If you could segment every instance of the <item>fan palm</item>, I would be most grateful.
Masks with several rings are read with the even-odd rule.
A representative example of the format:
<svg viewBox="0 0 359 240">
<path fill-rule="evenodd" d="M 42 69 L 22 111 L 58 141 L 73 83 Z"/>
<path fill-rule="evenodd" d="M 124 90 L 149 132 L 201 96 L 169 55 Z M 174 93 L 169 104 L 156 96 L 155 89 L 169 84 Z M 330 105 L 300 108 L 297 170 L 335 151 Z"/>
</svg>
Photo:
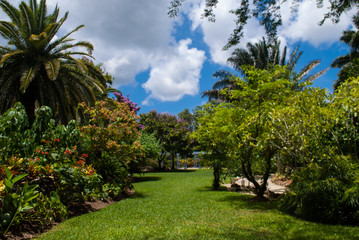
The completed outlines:
<svg viewBox="0 0 359 240">
<path fill-rule="evenodd" d="M 4 111 L 12 106 L 16 101 L 23 102 L 30 120 L 34 119 L 36 108 L 42 105 L 50 106 L 54 112 L 55 118 L 62 122 L 66 122 L 77 115 L 77 104 L 83 102 L 90 104 L 94 103 L 96 91 L 103 92 L 104 88 L 103 83 L 106 82 L 100 71 L 83 59 L 77 59 L 73 56 L 87 57 L 92 58 L 91 53 L 94 47 L 89 42 L 83 41 L 72 43 L 73 39 L 68 37 L 85 26 L 81 25 L 60 38 L 56 35 L 68 16 L 68 12 L 58 21 L 59 9 L 57 5 L 51 14 L 47 14 L 46 0 L 41 0 L 38 4 L 37 0 L 29 0 L 29 5 L 22 1 L 17 9 L 5 0 L 0 0 L 0 7 L 7 14 L 11 21 L 0 21 L 0 34 L 8 42 L 7 46 L 0 46 L 0 87 L 1 91 L 0 102 L 0 111 Z"/>
<path fill-rule="evenodd" d="M 350 30 L 344 31 L 340 40 L 349 46 L 350 51 L 347 55 L 337 57 L 332 63 L 330 67 L 337 68 L 341 68 L 338 75 L 339 77 L 333 85 L 334 89 L 337 89 L 340 85 L 342 83 L 351 76 L 357 77 L 359 74 L 358 69 L 359 65 L 357 60 L 355 60 L 359 58 L 359 31 Z M 353 22 L 356 28 L 359 29 L 359 16 L 353 16 Z"/>
<path fill-rule="evenodd" d="M 300 82 L 311 82 L 313 81 L 325 73 L 327 69 L 313 75 L 308 75 L 308 73 L 316 67 L 320 62 L 319 60 L 315 60 L 305 66 L 299 73 L 295 73 L 294 69 L 303 52 L 298 52 L 299 46 L 294 49 L 287 62 L 287 47 L 284 47 L 282 54 L 280 51 L 280 40 L 274 40 L 268 44 L 264 37 L 262 40 L 255 44 L 249 43 L 247 45 L 247 49 L 235 49 L 230 58 L 226 61 L 240 73 L 245 74 L 241 66 L 250 65 L 260 69 L 268 69 L 273 67 L 276 65 L 287 66 L 289 70 L 293 72 L 292 80 L 294 84 L 293 90 L 301 90 Z M 223 71 L 218 71 L 213 76 L 219 79 L 213 86 L 211 90 L 203 91 L 202 97 L 208 96 L 210 100 L 215 99 L 219 101 L 224 101 L 223 97 L 220 93 L 223 89 L 234 90 L 237 86 L 233 78 L 234 74 Z"/>
</svg>

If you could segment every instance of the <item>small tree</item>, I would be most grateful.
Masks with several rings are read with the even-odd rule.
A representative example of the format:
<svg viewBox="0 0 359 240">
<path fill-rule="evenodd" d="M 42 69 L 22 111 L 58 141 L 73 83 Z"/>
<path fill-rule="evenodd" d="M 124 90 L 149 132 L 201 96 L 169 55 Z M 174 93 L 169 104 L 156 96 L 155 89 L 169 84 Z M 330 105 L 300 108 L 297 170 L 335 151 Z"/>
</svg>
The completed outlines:
<svg viewBox="0 0 359 240">
<path fill-rule="evenodd" d="M 217 160 L 226 163 L 221 166 L 227 166 L 231 163 L 235 163 L 239 165 L 241 173 L 254 185 L 256 194 L 259 198 L 263 198 L 270 172 L 274 165 L 274 157 L 278 149 L 276 137 L 272 131 L 272 114 L 276 109 L 281 108 L 287 104 L 291 95 L 293 95 L 292 87 L 294 83 L 291 80 L 292 72 L 288 71 L 286 67 L 276 66 L 275 68 L 267 70 L 260 70 L 253 67 L 244 67 L 245 74 L 246 78 L 236 78 L 239 89 L 229 91 L 230 104 L 221 104 L 207 110 L 208 113 L 201 117 L 200 121 L 200 126 L 194 135 L 202 147 L 206 147 L 206 151 L 210 152 L 217 156 Z M 262 176 L 262 183 L 256 179 L 256 175 Z M 222 153 L 219 159 L 217 152 Z M 227 93 L 226 88 L 223 93 Z M 218 165 L 214 162 L 214 166 Z"/>
<path fill-rule="evenodd" d="M 161 164 L 164 160 L 167 153 L 170 153 L 171 157 L 172 164 L 172 168 L 174 168 L 174 160 L 176 153 L 185 154 L 191 152 L 190 145 L 189 132 L 190 134 L 189 125 L 187 122 L 177 118 L 178 117 L 165 113 L 158 113 L 155 111 L 151 111 L 151 112 L 140 115 L 140 124 L 145 125 L 144 131 L 150 134 L 154 133 L 157 139 L 159 140 L 163 147 L 159 158 L 158 159 L 159 168 L 161 168 Z"/>
</svg>

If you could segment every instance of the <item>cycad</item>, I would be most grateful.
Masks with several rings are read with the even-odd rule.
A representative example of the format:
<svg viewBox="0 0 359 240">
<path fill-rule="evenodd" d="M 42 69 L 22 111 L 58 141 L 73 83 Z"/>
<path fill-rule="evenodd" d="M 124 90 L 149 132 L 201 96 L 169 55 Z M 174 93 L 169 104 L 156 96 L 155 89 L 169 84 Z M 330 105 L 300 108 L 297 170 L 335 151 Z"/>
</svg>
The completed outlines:
<svg viewBox="0 0 359 240">
<path fill-rule="evenodd" d="M 82 59 L 76 59 L 75 56 L 92 58 L 91 53 L 94 47 L 88 42 L 82 41 L 74 43 L 69 36 L 83 27 L 83 25 L 79 26 L 72 31 L 61 37 L 55 38 L 60 28 L 68 17 L 68 12 L 58 21 L 59 9 L 57 5 L 51 14 L 47 14 L 46 0 L 41 0 L 38 4 L 37 0 L 29 0 L 29 5 L 22 1 L 17 9 L 5 0 L 0 0 L 0 7 L 7 14 L 11 21 L 0 21 L 0 35 L 8 41 L 7 46 L 0 46 L 0 86 L 1 90 L 0 105 L 2 112 L 11 107 L 16 101 L 23 102 L 30 119 L 34 119 L 34 113 L 37 107 L 43 105 L 51 106 L 57 119 L 66 122 L 77 115 L 77 106 L 81 101 L 91 105 L 96 100 L 95 91 L 103 92 L 105 81 L 100 73 L 95 78 L 90 76 L 89 71 L 95 71 L 92 65 Z"/>
</svg>

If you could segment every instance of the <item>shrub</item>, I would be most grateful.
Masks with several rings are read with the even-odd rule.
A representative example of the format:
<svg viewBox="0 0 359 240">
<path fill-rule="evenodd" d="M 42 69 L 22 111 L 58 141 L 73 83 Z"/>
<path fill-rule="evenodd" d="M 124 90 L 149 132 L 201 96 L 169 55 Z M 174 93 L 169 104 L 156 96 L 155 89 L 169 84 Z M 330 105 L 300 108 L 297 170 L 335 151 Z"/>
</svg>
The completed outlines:
<svg viewBox="0 0 359 240">
<path fill-rule="evenodd" d="M 304 219 L 326 223 L 357 225 L 359 221 L 359 190 L 358 186 L 359 166 L 351 161 L 349 158 L 344 158 L 338 157 L 336 161 L 324 160 L 319 163 L 312 163 L 298 171 L 293 178 L 293 182 L 290 186 L 291 192 L 284 197 L 281 204 L 281 208 L 285 211 Z"/>
<path fill-rule="evenodd" d="M 116 183 L 120 185 L 124 188 L 128 187 L 126 179 L 128 175 L 129 166 L 132 162 L 135 166 L 143 156 L 143 150 L 139 140 L 140 134 L 139 128 L 135 111 L 131 111 L 127 103 L 123 102 L 119 102 L 109 99 L 102 101 L 98 101 L 94 107 L 87 107 L 83 105 L 85 112 L 89 118 L 89 124 L 82 127 L 81 130 L 86 142 L 86 146 L 88 151 L 90 162 L 101 175 L 105 183 Z"/>
</svg>

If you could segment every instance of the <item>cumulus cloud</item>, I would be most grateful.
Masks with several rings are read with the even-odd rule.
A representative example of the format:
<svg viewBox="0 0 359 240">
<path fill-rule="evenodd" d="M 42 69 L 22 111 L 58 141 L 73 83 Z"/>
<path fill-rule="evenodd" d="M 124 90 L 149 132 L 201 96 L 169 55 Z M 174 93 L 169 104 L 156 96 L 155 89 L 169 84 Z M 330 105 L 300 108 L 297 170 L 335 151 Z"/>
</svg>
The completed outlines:
<svg viewBox="0 0 359 240">
<path fill-rule="evenodd" d="M 324 44 L 328 46 L 338 40 L 342 31 L 348 28 L 351 24 L 351 17 L 345 14 L 342 16 L 341 20 L 338 24 L 334 24 L 328 19 L 322 27 L 317 24 L 322 20 L 324 15 L 328 10 L 328 3 L 326 0 L 323 8 L 318 9 L 316 6 L 316 1 L 308 0 L 302 0 L 296 14 L 291 11 L 292 1 L 284 1 L 281 5 L 281 12 L 283 20 L 283 26 L 279 28 L 279 38 L 283 47 L 288 43 L 293 44 L 299 41 L 305 41 L 316 47 Z M 203 31 L 204 41 L 210 48 L 211 61 L 225 66 L 227 60 L 231 53 L 231 49 L 227 51 L 222 51 L 223 46 L 225 46 L 230 35 L 235 27 L 236 16 L 228 12 L 237 8 L 241 2 L 240 0 L 227 0 L 219 1 L 217 6 L 214 10 L 217 22 L 213 23 L 201 18 L 205 4 L 205 0 L 193 0 L 192 5 L 184 9 L 192 22 L 192 30 L 199 29 Z M 239 45 L 235 47 L 241 48 L 245 48 L 248 42 L 255 43 L 265 35 L 264 27 L 260 26 L 256 19 L 251 18 L 245 27 L 244 31 L 244 35 Z"/>
<path fill-rule="evenodd" d="M 81 24 L 85 24 L 85 28 L 82 29 L 74 35 L 74 39 L 90 41 L 95 47 L 93 54 L 97 62 L 104 63 L 106 70 L 110 72 L 115 78 L 113 87 L 119 87 L 123 85 L 135 83 L 135 76 L 148 68 L 155 55 L 164 49 L 174 44 L 175 41 L 172 34 L 174 22 L 170 20 L 167 14 L 169 4 L 169 0 L 157 0 L 155 5 L 152 1 L 144 0 L 128 1 L 108 0 L 104 1 L 72 0 L 48 0 L 49 9 L 53 9 L 56 4 L 58 4 L 63 15 L 65 11 L 71 12 L 61 31 L 66 32 Z"/>
<path fill-rule="evenodd" d="M 231 0 L 219 1 L 214 11 L 216 18 L 216 22 L 209 22 L 205 19 L 201 18 L 205 5 L 205 1 L 203 0 L 199 2 L 195 0 L 191 8 L 187 7 L 186 11 L 192 23 L 192 30 L 201 29 L 203 32 L 204 38 L 204 42 L 209 46 L 210 50 L 211 60 L 215 63 L 223 65 L 226 65 L 227 60 L 231 53 L 231 50 L 223 51 L 223 48 L 226 44 L 235 26 L 236 15 L 228 13 L 237 7 L 241 5 L 241 0 Z M 259 25 L 255 19 L 250 19 L 244 30 L 244 37 L 237 47 L 242 48 L 246 47 L 247 42 L 257 42 L 265 33 L 264 29 Z"/>
<path fill-rule="evenodd" d="M 304 0 L 299 5 L 298 10 L 295 14 L 291 12 L 290 8 L 292 5 L 292 1 L 288 1 L 282 4 L 281 9 L 283 20 L 283 26 L 279 30 L 279 34 L 291 42 L 302 41 L 307 42 L 316 47 L 317 47 L 323 44 L 329 46 L 338 40 L 343 30 L 348 29 L 351 25 L 351 18 L 350 14 L 343 14 L 339 23 L 334 25 L 328 18 L 322 26 L 319 26 L 319 22 L 324 18 L 324 14 L 328 12 L 329 2 L 325 1 L 323 7 L 318 9 L 316 5 L 316 1 L 308 0 Z"/>
<path fill-rule="evenodd" d="M 174 50 L 169 49 L 169 51 L 174 51 L 170 54 L 160 54 L 155 61 L 151 62 L 151 68 L 150 77 L 148 81 L 141 86 L 151 95 L 141 104 L 145 105 L 149 105 L 151 99 L 156 99 L 162 101 L 177 101 L 185 95 L 198 95 L 200 74 L 205 57 L 205 52 L 194 48 L 188 48 L 191 43 L 190 39 L 185 40 L 181 40 Z"/>
</svg>

